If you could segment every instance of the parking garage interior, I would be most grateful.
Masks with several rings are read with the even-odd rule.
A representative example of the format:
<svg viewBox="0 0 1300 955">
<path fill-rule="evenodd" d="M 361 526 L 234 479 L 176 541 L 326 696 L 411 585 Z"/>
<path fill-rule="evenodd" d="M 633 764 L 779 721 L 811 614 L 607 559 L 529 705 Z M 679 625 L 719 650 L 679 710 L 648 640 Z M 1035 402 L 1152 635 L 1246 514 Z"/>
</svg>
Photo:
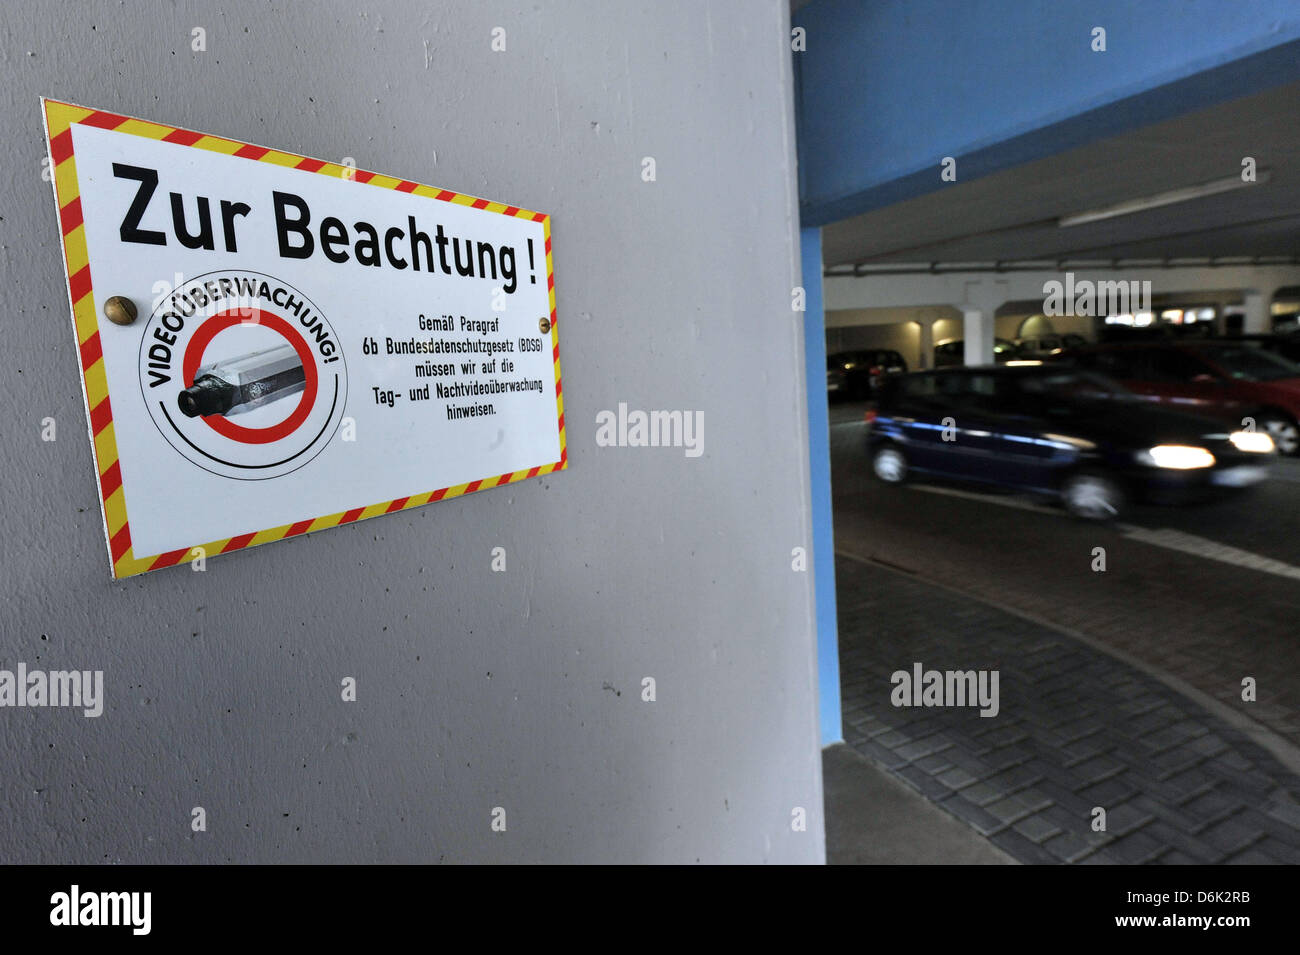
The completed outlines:
<svg viewBox="0 0 1300 955">
<path fill-rule="evenodd" d="M 972 11 L 942 29 L 969 28 L 980 52 L 945 46 L 937 73 L 911 92 L 934 107 L 907 123 L 879 86 L 902 76 L 900 64 L 861 66 L 877 93 L 850 93 L 844 77 L 807 62 L 798 76 L 802 195 L 807 249 L 820 246 L 804 280 L 821 282 L 824 310 L 806 322 L 808 349 L 827 356 L 828 508 L 820 516 L 819 587 L 834 577 L 819 620 L 830 860 L 871 861 L 887 851 L 865 839 L 845 780 L 881 774 L 913 798 L 918 820 L 934 808 L 977 840 L 929 846 L 936 859 L 1021 863 L 1294 862 L 1300 859 L 1300 657 L 1294 646 L 1294 590 L 1300 559 L 1292 527 L 1300 512 L 1300 462 L 1275 454 L 1269 481 L 1228 499 L 1177 508 L 1137 503 L 1114 522 L 1083 523 L 1042 497 L 960 480 L 916 481 L 895 488 L 873 479 L 869 442 L 877 392 L 840 388 L 856 364 L 885 365 L 876 385 L 898 371 L 1050 364 L 1086 347 L 1107 343 L 1228 341 L 1294 333 L 1300 308 L 1300 149 L 1294 121 L 1300 102 L 1293 45 L 1260 27 L 1225 23 L 1221 44 L 1150 28 L 1138 11 L 1068 11 L 1110 26 L 1108 52 L 1057 43 L 1062 18 L 998 5 L 1007 20 L 1000 31 Z M 900 710 L 879 689 L 896 668 L 921 660 L 940 666 L 998 666 L 1023 712 L 993 729 L 968 712 Z M 836 24 L 835 52 L 848 61 L 854 28 L 904 54 L 924 49 L 938 27 L 934 6 L 853 11 L 845 3 L 796 4 L 795 22 L 814 30 Z M 954 81 L 977 60 L 1011 54 L 1009 36 L 1048 23 L 1055 38 L 975 90 Z M 1058 289 L 1107 284 L 1135 293 L 1061 309 Z M 1081 816 L 1104 804 L 1120 822 L 1101 832 L 1077 825 Z M 1269 700 L 1243 700 L 1243 679 L 1272 685 Z M 810 409 L 823 398 L 809 359 Z M 909 136 L 882 128 L 881 111 L 906 126 Z"/>
</svg>

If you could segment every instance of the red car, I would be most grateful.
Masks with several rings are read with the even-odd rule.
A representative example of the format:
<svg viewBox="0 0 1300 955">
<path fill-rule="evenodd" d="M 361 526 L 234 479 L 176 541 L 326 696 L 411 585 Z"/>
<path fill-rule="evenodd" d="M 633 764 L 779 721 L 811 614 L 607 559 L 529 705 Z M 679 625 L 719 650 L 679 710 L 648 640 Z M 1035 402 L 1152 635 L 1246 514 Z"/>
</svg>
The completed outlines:
<svg viewBox="0 0 1300 955">
<path fill-rule="evenodd" d="M 1118 380 L 1137 395 L 1163 405 L 1225 420 L 1240 429 L 1243 418 L 1254 418 L 1256 430 L 1268 432 L 1281 454 L 1294 455 L 1300 452 L 1300 366 L 1251 343 L 1209 340 L 1105 344 L 1070 350 L 1063 359 Z"/>
</svg>

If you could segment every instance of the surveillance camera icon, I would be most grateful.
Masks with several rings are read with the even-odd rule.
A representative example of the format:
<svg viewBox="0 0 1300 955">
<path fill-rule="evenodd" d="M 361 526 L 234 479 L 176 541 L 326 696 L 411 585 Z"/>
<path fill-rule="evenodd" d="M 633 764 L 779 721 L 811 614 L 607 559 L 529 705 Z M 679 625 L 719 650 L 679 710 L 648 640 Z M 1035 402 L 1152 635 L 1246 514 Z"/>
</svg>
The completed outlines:
<svg viewBox="0 0 1300 955">
<path fill-rule="evenodd" d="M 286 344 L 211 363 L 197 369 L 193 384 L 179 393 L 177 401 L 181 412 L 188 417 L 219 415 L 231 417 L 302 392 L 305 387 L 305 371 L 300 357 L 294 347 Z"/>
</svg>

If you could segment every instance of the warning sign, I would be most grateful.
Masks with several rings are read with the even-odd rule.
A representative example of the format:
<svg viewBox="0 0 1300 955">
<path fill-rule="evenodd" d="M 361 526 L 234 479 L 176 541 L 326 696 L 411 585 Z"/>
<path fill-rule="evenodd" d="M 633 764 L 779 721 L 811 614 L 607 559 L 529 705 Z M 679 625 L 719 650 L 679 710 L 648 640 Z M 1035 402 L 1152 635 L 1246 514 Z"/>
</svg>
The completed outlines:
<svg viewBox="0 0 1300 955">
<path fill-rule="evenodd" d="M 75 330 L 113 575 L 119 578 L 558 471 L 567 465 L 549 222 L 543 214 L 357 169 L 110 113 L 43 100 Z"/>
</svg>

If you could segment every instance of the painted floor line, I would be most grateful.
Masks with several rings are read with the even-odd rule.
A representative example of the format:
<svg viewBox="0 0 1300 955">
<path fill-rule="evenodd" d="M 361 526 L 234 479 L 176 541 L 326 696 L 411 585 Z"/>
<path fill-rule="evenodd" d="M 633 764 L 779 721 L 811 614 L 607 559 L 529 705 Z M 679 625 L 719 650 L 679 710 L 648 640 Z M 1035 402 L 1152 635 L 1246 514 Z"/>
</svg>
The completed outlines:
<svg viewBox="0 0 1300 955">
<path fill-rule="evenodd" d="M 1147 528 L 1121 523 L 1113 526 L 1125 537 L 1135 541 L 1226 564 L 1290 579 L 1300 580 L 1300 567 L 1181 531 L 1165 528 Z M 1012 497 L 1006 498 L 971 491 L 928 485 L 910 485 L 908 489 L 990 503 L 1011 508 L 1062 517 L 1068 516 L 1065 512 Z"/>
<path fill-rule="evenodd" d="M 1146 528 L 1124 524 L 1116 525 L 1125 538 L 1215 561 L 1300 581 L 1300 567 L 1259 555 L 1252 552 L 1222 544 L 1193 534 L 1166 528 Z"/>
<path fill-rule="evenodd" d="M 1028 511 L 1047 514 L 1058 517 L 1068 516 L 1064 511 L 1038 504 L 1016 497 L 1004 497 L 959 489 L 932 485 L 908 485 L 908 489 L 930 493 L 967 499 Z"/>
</svg>

